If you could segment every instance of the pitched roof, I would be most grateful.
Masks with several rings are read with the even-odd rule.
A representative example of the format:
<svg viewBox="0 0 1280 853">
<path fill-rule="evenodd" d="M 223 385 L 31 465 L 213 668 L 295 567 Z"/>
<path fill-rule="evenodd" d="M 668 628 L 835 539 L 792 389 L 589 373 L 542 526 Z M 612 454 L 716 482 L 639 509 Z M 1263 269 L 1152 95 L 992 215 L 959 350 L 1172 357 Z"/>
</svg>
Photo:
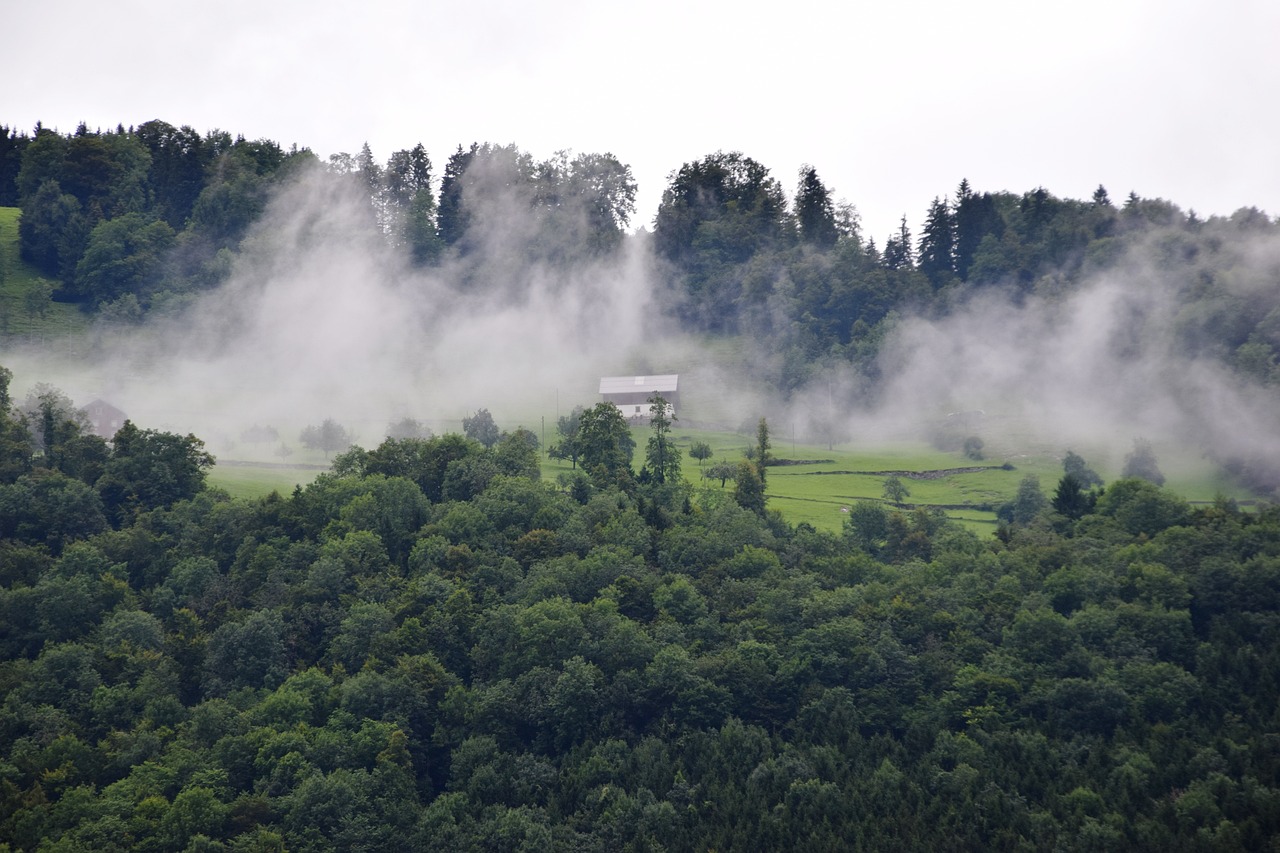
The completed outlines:
<svg viewBox="0 0 1280 853">
<path fill-rule="evenodd" d="M 82 408 L 91 418 L 108 417 L 118 417 L 123 418 L 125 413 L 113 405 L 99 398 L 98 397 Z"/>
<path fill-rule="evenodd" d="M 600 379 L 599 394 L 611 394 L 641 392 L 673 392 L 677 391 L 678 377 L 677 373 L 661 375 L 614 377 L 604 377 Z"/>
</svg>

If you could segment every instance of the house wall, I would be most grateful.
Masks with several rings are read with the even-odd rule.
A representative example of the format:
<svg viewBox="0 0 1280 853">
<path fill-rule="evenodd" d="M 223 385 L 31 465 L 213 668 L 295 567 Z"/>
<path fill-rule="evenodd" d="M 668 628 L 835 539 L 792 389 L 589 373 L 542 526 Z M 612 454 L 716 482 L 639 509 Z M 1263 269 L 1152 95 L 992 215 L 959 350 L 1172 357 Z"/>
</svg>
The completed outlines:
<svg viewBox="0 0 1280 853">
<path fill-rule="evenodd" d="M 655 392 L 651 391 L 644 391 L 602 395 L 605 401 L 612 403 L 619 408 L 624 417 L 630 420 L 648 418 L 650 410 L 649 398 L 653 396 Z M 668 415 L 674 417 L 676 410 L 676 400 L 664 396 L 668 403 Z"/>
</svg>

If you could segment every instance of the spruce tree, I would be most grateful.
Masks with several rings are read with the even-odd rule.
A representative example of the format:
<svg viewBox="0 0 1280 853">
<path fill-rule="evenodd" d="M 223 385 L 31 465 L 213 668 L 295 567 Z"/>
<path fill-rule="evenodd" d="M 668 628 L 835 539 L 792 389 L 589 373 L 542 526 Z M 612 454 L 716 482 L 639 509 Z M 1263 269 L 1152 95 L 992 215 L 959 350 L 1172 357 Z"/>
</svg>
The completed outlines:
<svg viewBox="0 0 1280 853">
<path fill-rule="evenodd" d="M 835 245 L 839 236 L 834 206 L 829 192 L 818 176 L 816 170 L 810 166 L 801 168 L 801 180 L 795 200 L 796 219 L 802 241 L 822 249 L 829 249 Z"/>
<path fill-rule="evenodd" d="M 936 198 L 931 205 L 919 242 L 918 259 L 918 267 L 928 277 L 935 288 L 944 285 L 954 275 L 954 255 L 955 233 L 954 219 L 946 199 Z"/>
</svg>

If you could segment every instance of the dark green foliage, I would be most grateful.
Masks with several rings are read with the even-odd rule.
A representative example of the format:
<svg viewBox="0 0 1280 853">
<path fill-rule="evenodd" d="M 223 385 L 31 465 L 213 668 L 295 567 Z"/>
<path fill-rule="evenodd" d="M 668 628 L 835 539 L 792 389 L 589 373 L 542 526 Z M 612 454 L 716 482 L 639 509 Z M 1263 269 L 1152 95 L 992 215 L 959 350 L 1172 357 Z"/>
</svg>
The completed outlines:
<svg viewBox="0 0 1280 853">
<path fill-rule="evenodd" d="M 1169 527 L 1182 524 L 1189 516 L 1189 508 L 1184 500 L 1146 480 L 1135 478 L 1118 480 L 1111 484 L 1096 502 L 1098 514 L 1114 518 L 1117 523 L 1129 533 L 1153 535 Z"/>
<path fill-rule="evenodd" d="M 155 213 L 175 230 L 183 228 L 204 185 L 204 173 L 213 156 L 213 143 L 189 126 L 176 127 L 164 121 L 154 120 L 140 125 L 136 132 L 138 138 L 151 154 L 150 183 L 155 196 Z"/>
<path fill-rule="evenodd" d="M 468 438 L 478 442 L 488 448 L 493 446 L 500 437 L 500 432 L 490 413 L 487 409 L 482 408 L 470 416 L 464 417 L 462 422 L 464 434 Z"/>
<path fill-rule="evenodd" d="M 0 124 L 0 206 L 14 207 L 20 203 L 17 179 L 21 166 L 23 152 L 32 139 L 25 133 Z"/>
<path fill-rule="evenodd" d="M 856 502 L 840 537 L 786 524 L 765 506 L 768 426 L 761 420 L 751 462 L 735 466 L 736 489 L 679 490 L 661 444 L 649 443 L 643 486 L 631 480 L 632 432 L 608 403 L 570 416 L 556 451 L 590 471 L 559 490 L 538 480 L 537 443 L 526 429 L 480 441 L 406 431 L 370 450 L 351 448 L 305 490 L 242 502 L 201 488 L 210 459 L 198 439 L 126 427 L 108 448 L 51 395 L 17 418 L 0 375 L 0 846 L 34 849 L 722 849 L 1266 849 L 1280 833 L 1280 759 L 1273 739 L 1280 698 L 1280 512 L 1266 504 L 1246 513 L 1227 500 L 1196 508 L 1145 479 L 1123 478 L 1095 499 L 1096 474 L 1070 452 L 1050 505 L 1035 478 L 1024 479 L 999 537 L 978 537 L 927 511 Z M 1052 268 L 1068 290 L 1088 266 L 1148 242 L 1185 310 L 1174 333 L 1185 347 L 1264 381 L 1280 323 L 1263 299 L 1223 299 L 1209 256 L 1231 254 L 1223 234 L 1275 228 L 1258 214 L 1200 223 L 1166 202 L 1135 197 L 1118 213 L 1102 192 L 1092 202 L 962 189 L 923 232 L 918 262 L 906 221 L 881 252 L 843 225 L 832 242 L 828 202 L 813 170 L 791 213 L 766 170 L 738 155 L 715 155 L 676 173 L 654 236 L 695 324 L 772 335 L 779 388 L 844 359 L 874 376 L 877 349 L 899 310 L 948 311 L 949 290 L 1004 283 L 1029 294 Z M 134 134 L 41 133 L 24 143 L 18 181 L 30 247 L 60 275 L 81 264 L 92 237 L 168 224 L 186 276 L 220 249 L 233 252 L 291 158 L 276 146 L 150 122 Z M 477 147 L 446 166 L 436 238 L 425 151 L 400 151 L 380 170 L 366 147 L 343 180 L 362 180 L 389 240 L 426 260 L 494 245 L 511 255 L 565 261 L 571 241 L 606 250 L 627 213 L 627 171 L 609 158 L 534 162 L 516 148 Z M 537 212 L 539 227 L 503 238 L 483 200 L 490 191 Z M 141 278 L 118 292 L 146 302 Z M 932 228 L 949 215 L 955 243 Z"/>
<path fill-rule="evenodd" d="M 617 482 L 618 476 L 629 477 L 631 460 L 634 452 L 634 441 L 629 428 L 619 409 L 611 403 L 602 402 L 582 412 L 579 418 L 578 443 L 580 460 L 584 468 L 595 477 L 599 471 L 602 475 L 602 482 Z"/>
<path fill-rule="evenodd" d="M 671 413 L 669 404 L 660 394 L 649 398 L 651 435 L 648 440 L 646 452 L 646 467 L 658 484 L 677 481 L 680 477 L 681 465 L 681 451 L 674 443 L 670 434 L 676 418 Z"/>
<path fill-rule="evenodd" d="M 1054 510 L 1069 519 L 1078 519 L 1091 510 L 1096 502 L 1097 496 L 1085 492 L 1079 480 L 1073 474 L 1067 473 L 1060 480 L 1051 503 Z"/>
<path fill-rule="evenodd" d="M 883 266 L 889 270 L 904 270 L 914 268 L 914 258 L 912 248 L 911 236 L 905 214 L 900 223 L 899 232 L 887 239 L 883 257 Z"/>
<path fill-rule="evenodd" d="M 371 452 L 357 448 L 336 459 L 333 466 L 335 471 L 359 475 L 380 474 L 389 477 L 404 477 L 414 482 L 432 502 L 442 501 L 445 476 L 451 464 L 482 453 L 484 449 L 483 445 L 455 433 L 427 439 L 412 438 L 400 439 L 388 439 Z"/>
<path fill-rule="evenodd" d="M 942 199 L 935 199 L 931 206 L 920 237 L 917 256 L 919 270 L 927 276 L 935 288 L 947 285 L 955 271 L 955 218 L 946 200 Z"/>
<path fill-rule="evenodd" d="M 42 468 L 20 477 L 13 485 L 0 485 L 0 535 L 20 541 L 47 545 L 54 555 L 60 554 L 66 543 L 106 530 L 107 524 L 103 509 L 103 503 L 96 491 L 84 482 L 56 471 Z"/>
<path fill-rule="evenodd" d="M 73 196 L 63 193 L 59 183 L 52 179 L 43 183 L 25 205 L 19 228 L 21 252 L 22 258 L 35 266 L 46 275 L 71 277 L 87 240 L 90 226 L 83 214 L 81 205 Z"/>
<path fill-rule="evenodd" d="M 761 417 L 757 423 L 756 436 L 756 441 L 751 458 L 755 465 L 763 488 L 766 481 L 766 469 L 772 458 L 770 452 L 771 446 L 769 429 L 766 418 Z"/>
<path fill-rule="evenodd" d="M 955 241 L 954 250 L 955 274 L 962 280 L 967 280 L 979 247 L 983 240 L 989 236 L 998 241 L 1003 235 L 1005 224 L 990 193 L 975 194 L 966 180 L 962 180 L 957 193 L 954 208 Z"/>
<path fill-rule="evenodd" d="M 556 428 L 561 440 L 547 449 L 548 455 L 552 458 L 569 460 L 573 469 L 577 468 L 578 457 L 580 453 L 579 441 L 580 419 L 584 410 L 581 406 L 577 406 L 568 415 L 558 417 Z"/>
<path fill-rule="evenodd" d="M 205 668 L 206 692 L 214 697 L 238 688 L 273 688 L 283 682 L 288 673 L 283 621 L 278 613 L 262 610 L 248 614 L 243 622 L 224 624 L 209 637 Z"/>
<path fill-rule="evenodd" d="M 759 304 L 772 284 L 758 280 L 763 269 L 753 269 L 750 262 L 786 245 L 793 238 L 786 212 L 786 198 L 779 184 L 762 165 L 738 152 L 719 152 L 692 163 L 686 163 L 675 173 L 664 193 L 654 224 L 654 246 L 658 255 L 674 263 L 686 278 L 685 290 L 691 307 L 686 317 L 704 329 L 735 329 L 743 304 Z"/>
<path fill-rule="evenodd" d="M 532 843 L 551 849 L 665 844 L 683 849 L 893 848 L 1073 847 L 1086 835 L 1103 845 L 1189 847 L 1229 820 L 1241 847 L 1259 849 L 1280 830 L 1274 808 L 1280 789 L 1268 733 L 1280 692 L 1265 674 L 1280 645 L 1272 624 L 1280 598 L 1280 516 L 1270 507 L 1250 516 L 1225 503 L 1198 512 L 1144 480 L 1121 480 L 1062 538 L 1048 525 L 1017 527 L 1008 542 L 982 541 L 935 516 L 862 501 L 851 509 L 843 538 L 785 526 L 712 490 L 695 509 L 656 517 L 625 492 L 606 486 L 581 504 L 526 476 L 493 475 L 457 500 L 428 500 L 413 477 L 448 495 L 449 472 L 534 445 L 518 430 L 490 450 L 459 436 L 395 440 L 341 457 L 341 470 L 288 497 L 241 504 L 205 494 L 145 513 L 116 533 L 62 528 L 59 558 L 20 555 L 12 536 L 0 550 L 4 779 L 0 839 L 20 850 L 46 845 L 166 849 L 196 844 L 314 849 L 445 845 L 464 850 Z M 55 546 L 32 533 L 37 552 Z"/>
<path fill-rule="evenodd" d="M 828 250 L 834 247 L 839 238 L 839 233 L 833 199 L 813 167 L 801 168 L 801 178 L 794 205 L 800 239 L 820 249 Z"/>
<path fill-rule="evenodd" d="M 743 461 L 738 464 L 735 480 L 734 498 L 739 506 L 760 515 L 764 514 L 766 507 L 765 485 L 764 480 L 757 465 L 748 461 Z"/>
<path fill-rule="evenodd" d="M 1064 473 L 1074 478 L 1080 487 L 1085 489 L 1104 486 L 1104 480 L 1091 468 L 1087 464 L 1084 459 L 1072 451 L 1068 450 L 1063 460 Z"/>
<path fill-rule="evenodd" d="M 217 283 L 230 267 L 230 259 L 250 225 L 264 210 L 270 190 L 289 165 L 313 158 L 306 150 L 286 153 L 270 140 L 248 141 L 215 131 L 203 136 L 191 128 L 154 120 L 127 131 L 90 132 L 83 125 L 68 137 L 37 126 L 35 136 L 10 146 L 0 142 L 0 163 L 11 169 L 15 156 L 22 160 L 10 187 L 22 209 L 20 236 L 21 256 L 60 284 L 54 295 L 118 313 L 124 308 L 141 318 L 157 293 L 178 294 Z"/>
<path fill-rule="evenodd" d="M 207 471 L 213 465 L 214 457 L 205 451 L 203 442 L 193 435 L 184 436 L 150 429 L 141 430 L 127 420 L 113 438 L 111 456 L 96 484 L 108 517 L 114 524 L 123 524 L 139 513 L 171 505 L 178 501 L 192 498 L 203 488 Z"/>
<path fill-rule="evenodd" d="M 699 460 L 700 468 L 704 462 L 713 455 L 712 449 L 708 443 L 701 441 L 695 441 L 690 444 L 689 454 L 691 458 Z"/>
<path fill-rule="evenodd" d="M 162 284 L 166 269 L 167 254 L 175 244 L 174 231 L 163 221 L 149 221 L 141 214 L 131 213 L 101 223 L 90 233 L 88 243 L 76 267 L 73 286 L 65 289 L 68 294 L 97 304 L 112 301 L 127 294 L 146 298 Z"/>
<path fill-rule="evenodd" d="M 519 426 L 514 432 L 504 433 L 493 449 L 495 461 L 500 471 L 505 475 L 537 480 L 540 476 L 540 468 L 537 457 L 538 443 L 537 436 L 531 431 Z"/>
</svg>

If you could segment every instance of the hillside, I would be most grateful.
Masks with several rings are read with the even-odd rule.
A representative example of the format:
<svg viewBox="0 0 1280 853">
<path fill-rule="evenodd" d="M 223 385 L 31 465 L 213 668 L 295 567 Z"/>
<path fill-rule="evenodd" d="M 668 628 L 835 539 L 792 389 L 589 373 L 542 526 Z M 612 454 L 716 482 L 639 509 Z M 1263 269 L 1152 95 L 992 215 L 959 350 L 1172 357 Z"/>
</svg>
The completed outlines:
<svg viewBox="0 0 1280 853">
<path fill-rule="evenodd" d="M 541 161 L 513 144 L 461 144 L 438 170 L 423 146 L 319 160 L 310 150 L 155 121 L 105 132 L 1 134 L 0 238 L 0 850 L 673 850 L 1271 850 L 1280 836 L 1280 438 L 1280 223 L 1253 208 L 1205 220 L 1165 199 L 973 188 L 965 179 L 879 245 L 809 166 L 793 194 L 746 153 L 718 151 L 672 169 L 652 231 L 631 228 L 637 185 L 613 154 L 563 152 Z M 595 393 L 600 376 L 680 374 L 679 421 L 659 399 L 636 426 Z M 111 438 L 95 435 L 77 405 L 107 397 L 130 418 Z"/>
<path fill-rule="evenodd" d="M 19 208 L 0 207 L 0 338 L 7 347 L 16 343 L 35 342 L 54 347 L 71 346 L 70 338 L 83 333 L 87 329 L 88 319 L 74 306 L 52 301 L 53 282 L 41 277 L 36 268 L 21 259 L 18 234 Z"/>
<path fill-rule="evenodd" d="M 1121 479 L 1068 515 L 1043 507 L 982 538 L 934 514 L 859 500 L 839 534 L 742 507 L 751 492 L 637 481 L 603 466 L 558 488 L 540 479 L 531 444 L 514 434 L 487 448 L 456 435 L 402 440 L 339 456 L 335 469 L 286 497 L 234 501 L 200 486 L 211 461 L 194 438 L 132 428 L 106 449 L 62 425 L 41 457 L 6 443 L 0 499 L 0 842 L 17 849 L 541 849 L 762 850 L 877 848 L 1051 849 L 1088 843 L 1107 849 L 1263 849 L 1280 831 L 1280 755 L 1272 736 L 1280 667 L 1280 516 L 1271 505 L 1246 514 L 1227 499 L 1199 508 L 1143 480 Z M 0 415 L 0 435 L 12 437 L 14 422 Z"/>
</svg>

